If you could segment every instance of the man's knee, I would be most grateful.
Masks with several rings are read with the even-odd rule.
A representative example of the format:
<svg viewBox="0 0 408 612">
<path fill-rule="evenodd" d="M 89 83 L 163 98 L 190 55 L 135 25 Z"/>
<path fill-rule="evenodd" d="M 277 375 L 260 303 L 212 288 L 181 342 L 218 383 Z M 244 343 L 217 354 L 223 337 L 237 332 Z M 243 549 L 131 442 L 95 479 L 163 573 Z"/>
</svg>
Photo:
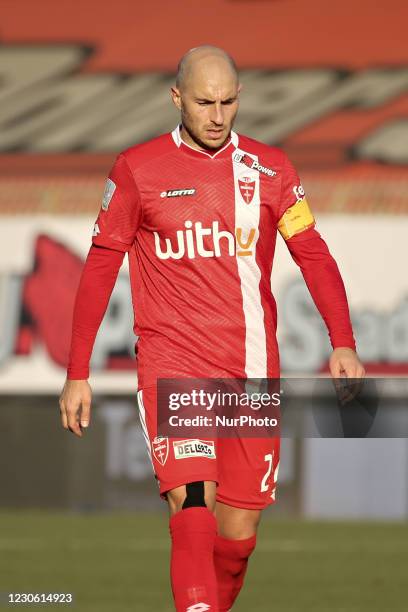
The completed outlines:
<svg viewBox="0 0 408 612">
<path fill-rule="evenodd" d="M 171 490 L 167 492 L 167 498 L 169 505 L 170 513 L 174 514 L 180 510 L 192 507 L 206 507 L 210 510 L 213 511 L 215 507 L 215 493 L 216 483 L 209 481 L 195 481 Z"/>
<path fill-rule="evenodd" d="M 218 533 L 223 537 L 230 539 L 246 539 L 255 535 L 261 518 L 261 510 L 251 510 L 233 507 L 221 503 L 217 503 L 216 508 L 216 515 L 218 527 Z"/>
</svg>

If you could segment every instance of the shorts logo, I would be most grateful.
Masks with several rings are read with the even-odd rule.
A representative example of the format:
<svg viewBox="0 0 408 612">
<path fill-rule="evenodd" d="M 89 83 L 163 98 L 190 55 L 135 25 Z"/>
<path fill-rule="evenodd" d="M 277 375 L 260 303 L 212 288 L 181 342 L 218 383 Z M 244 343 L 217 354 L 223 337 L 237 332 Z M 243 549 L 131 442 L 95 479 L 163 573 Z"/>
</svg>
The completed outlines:
<svg viewBox="0 0 408 612">
<path fill-rule="evenodd" d="M 190 188 L 188 189 L 182 189 L 170 190 L 164 191 L 160 193 L 160 197 L 163 198 L 175 197 L 188 196 L 194 195 L 196 193 L 196 189 L 194 188 Z"/>
<path fill-rule="evenodd" d="M 109 207 L 110 202 L 116 189 L 116 185 L 112 180 L 108 178 L 106 182 L 105 190 L 104 192 L 102 204 L 102 210 L 107 211 Z"/>
<path fill-rule="evenodd" d="M 163 467 L 168 457 L 169 449 L 169 442 L 167 437 L 158 436 L 153 439 L 152 444 L 152 449 L 154 457 Z"/>
<path fill-rule="evenodd" d="M 255 191 L 255 182 L 252 178 L 247 176 L 244 176 L 238 180 L 238 183 L 241 195 L 246 204 L 250 204 L 253 198 Z"/>
<path fill-rule="evenodd" d="M 302 185 L 298 185 L 300 186 L 295 186 L 293 187 L 293 191 L 298 201 L 304 198 L 305 196 L 305 191 Z"/>
<path fill-rule="evenodd" d="M 271 177 L 276 176 L 277 172 L 270 168 L 266 166 L 261 165 L 255 160 L 247 154 L 243 153 L 236 152 L 233 157 L 233 160 L 236 162 L 245 164 L 249 168 L 257 170 L 261 173 Z"/>
<path fill-rule="evenodd" d="M 186 612 L 207 612 L 209 609 L 210 611 L 210 605 L 207 604 L 203 602 L 200 602 L 198 603 L 188 607 Z"/>
<path fill-rule="evenodd" d="M 189 439 L 191 440 L 174 441 L 173 444 L 175 459 L 179 459 L 195 457 L 206 457 L 212 459 L 216 459 L 215 447 L 213 441 L 205 441 L 197 439 Z"/>
<path fill-rule="evenodd" d="M 99 234 L 100 234 L 100 229 L 98 223 L 95 223 L 93 230 L 92 236 L 95 237 Z"/>
</svg>

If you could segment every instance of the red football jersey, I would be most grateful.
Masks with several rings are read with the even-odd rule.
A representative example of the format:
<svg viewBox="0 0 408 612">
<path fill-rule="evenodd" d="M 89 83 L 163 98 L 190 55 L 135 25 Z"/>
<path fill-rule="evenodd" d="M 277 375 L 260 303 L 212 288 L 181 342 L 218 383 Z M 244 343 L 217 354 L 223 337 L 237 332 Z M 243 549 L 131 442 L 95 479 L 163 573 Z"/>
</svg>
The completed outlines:
<svg viewBox="0 0 408 612">
<path fill-rule="evenodd" d="M 139 389 L 155 384 L 157 377 L 274 377 L 279 375 L 279 360 L 276 336 L 276 306 L 271 290 L 271 274 L 278 224 L 287 210 L 305 197 L 295 169 L 281 150 L 232 132 L 230 142 L 213 154 L 195 149 L 182 141 L 179 126 L 171 133 L 128 149 L 119 155 L 109 176 L 102 207 L 95 225 L 93 240 L 95 244 L 129 252 L 130 277 L 135 316 L 135 332 L 139 337 L 136 348 L 138 367 Z"/>
</svg>

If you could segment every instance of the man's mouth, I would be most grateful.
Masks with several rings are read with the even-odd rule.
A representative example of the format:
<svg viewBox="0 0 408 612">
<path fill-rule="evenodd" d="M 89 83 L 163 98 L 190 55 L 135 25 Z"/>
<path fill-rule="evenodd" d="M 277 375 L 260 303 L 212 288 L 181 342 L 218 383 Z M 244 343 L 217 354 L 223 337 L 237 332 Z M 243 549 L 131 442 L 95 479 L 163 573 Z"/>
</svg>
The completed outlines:
<svg viewBox="0 0 408 612">
<path fill-rule="evenodd" d="M 223 133 L 223 129 L 207 129 L 207 134 L 212 138 L 219 138 Z"/>
</svg>

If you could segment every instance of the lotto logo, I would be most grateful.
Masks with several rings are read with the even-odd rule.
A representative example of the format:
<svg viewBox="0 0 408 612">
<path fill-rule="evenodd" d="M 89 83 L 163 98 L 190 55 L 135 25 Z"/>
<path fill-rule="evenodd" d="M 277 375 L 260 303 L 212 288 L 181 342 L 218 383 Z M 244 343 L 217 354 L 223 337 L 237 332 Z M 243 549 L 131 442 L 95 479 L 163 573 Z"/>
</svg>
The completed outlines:
<svg viewBox="0 0 408 612">
<path fill-rule="evenodd" d="M 203 602 L 198 603 L 188 607 L 186 611 L 187 612 L 205 612 L 209 610 L 210 610 L 211 606 Z"/>
<path fill-rule="evenodd" d="M 162 240 L 158 232 L 154 232 L 155 248 L 156 254 L 161 260 L 170 259 L 180 259 L 186 255 L 190 259 L 194 259 L 197 255 L 203 257 L 221 257 L 221 243 L 229 256 L 252 256 L 256 232 L 255 228 L 250 228 L 245 235 L 243 229 L 239 227 L 235 229 L 235 235 L 228 231 L 224 230 L 220 230 L 218 221 L 214 221 L 211 228 L 204 228 L 201 222 L 196 222 L 193 227 L 193 222 L 189 220 L 185 222 L 185 230 L 176 230 L 176 245 L 171 238 L 164 238 L 164 246 L 162 246 Z M 204 237 L 207 237 L 207 243 L 206 248 L 204 245 Z M 211 240 L 211 249 L 207 248 L 209 240 Z"/>
<path fill-rule="evenodd" d="M 177 197 L 194 195 L 197 189 L 193 188 L 188 188 L 190 189 L 184 189 L 170 190 L 164 191 L 160 193 L 160 197 L 162 198 Z"/>
</svg>

